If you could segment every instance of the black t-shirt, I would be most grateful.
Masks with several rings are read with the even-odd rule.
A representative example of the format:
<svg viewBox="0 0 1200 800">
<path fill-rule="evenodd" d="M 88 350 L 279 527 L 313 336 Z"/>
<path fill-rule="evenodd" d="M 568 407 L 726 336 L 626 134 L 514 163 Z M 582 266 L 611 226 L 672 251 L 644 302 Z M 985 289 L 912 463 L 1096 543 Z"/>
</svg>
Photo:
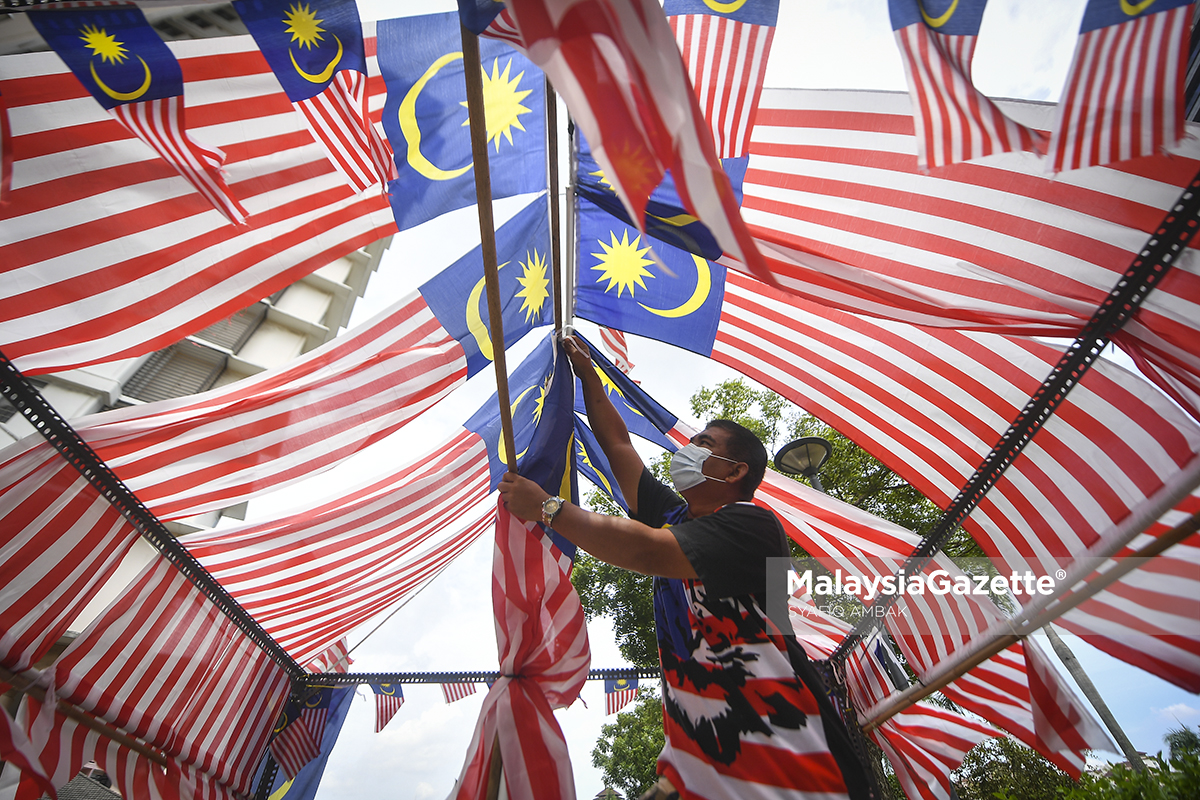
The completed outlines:
<svg viewBox="0 0 1200 800">
<path fill-rule="evenodd" d="M 668 525 L 703 586 L 702 610 L 706 617 L 719 618 L 733 610 L 747 623 L 745 612 L 756 605 L 755 613 L 761 615 L 766 607 L 766 558 L 791 556 L 785 532 L 775 513 L 750 503 L 734 503 L 695 520 L 687 517 L 686 501 L 644 469 L 640 478 L 637 497 L 638 512 L 631 517 L 654 528 Z M 783 641 L 786 657 L 797 678 L 808 688 L 817 704 L 827 747 L 838 765 L 850 798 L 861 800 L 877 797 L 870 774 L 859 762 L 846 729 L 826 694 L 824 683 L 793 634 L 789 621 L 785 623 Z M 688 647 L 680 647 L 680 639 L 688 639 L 687 632 L 672 631 L 671 615 L 662 613 L 660 592 L 667 583 L 680 583 L 656 578 L 656 624 L 664 675 L 664 706 L 668 719 L 669 741 L 679 736 L 680 711 L 674 707 L 674 687 L 674 672 L 687 668 L 678 666 Z M 765 636 L 768 624 L 764 617 L 749 626 Z M 696 594 L 689 593 L 692 602 L 697 600 Z"/>
<path fill-rule="evenodd" d="M 638 512 L 633 518 L 653 527 L 660 527 L 672 522 L 670 529 L 711 597 L 729 597 L 752 594 L 765 606 L 767 557 L 790 557 L 785 531 L 777 518 L 771 511 L 749 503 L 733 503 L 703 517 L 674 522 L 686 502 L 647 471 L 643 470 L 638 489 Z"/>
</svg>

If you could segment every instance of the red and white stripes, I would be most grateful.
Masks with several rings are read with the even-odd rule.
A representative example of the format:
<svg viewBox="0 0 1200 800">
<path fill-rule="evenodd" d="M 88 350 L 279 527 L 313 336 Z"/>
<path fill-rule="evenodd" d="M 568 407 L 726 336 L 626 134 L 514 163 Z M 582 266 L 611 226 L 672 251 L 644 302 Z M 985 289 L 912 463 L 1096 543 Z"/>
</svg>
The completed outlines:
<svg viewBox="0 0 1200 800">
<path fill-rule="evenodd" d="M 387 182 L 398 177 L 391 147 L 371 122 L 367 92 L 368 77 L 357 71 L 344 69 L 337 72 L 329 86 L 320 94 L 294 104 L 317 142 L 324 146 L 331 162 L 356 192 L 362 192 L 374 184 L 381 184 L 381 190 L 386 192 Z"/>
<path fill-rule="evenodd" d="M 527 798 L 574 797 L 574 783 L 566 744 L 552 710 L 572 703 L 585 683 L 590 662 L 590 651 L 581 602 L 538 523 L 527 523 L 510 514 L 502 501 L 497 504 L 496 548 L 493 564 L 492 586 L 501 675 L 486 696 L 454 797 L 463 799 L 480 797 L 486 789 L 494 742 L 498 742 L 510 796 Z"/>
<path fill-rule="evenodd" d="M 352 251 L 393 233 L 395 226 L 386 198 L 378 194 L 354 195 L 306 129 L 249 36 L 171 42 L 186 82 L 188 134 L 212 151 L 224 151 L 227 187 L 250 214 L 244 226 L 233 226 L 167 164 L 94 103 L 53 52 L 0 57 L 0 71 L 12 126 L 13 182 L 9 205 L 0 210 L 0 336 L 5 354 L 27 373 L 58 371 L 140 355 L 159 349 L 226 317 Z M 386 95 L 381 78 L 373 76 L 364 96 L 377 119 Z M 367 66 L 376 73 L 376 58 L 370 57 Z"/>
<path fill-rule="evenodd" d="M 1007 118 L 994 103 L 974 87 L 971 76 L 971 63 L 978 36 L 940 34 L 921 21 L 894 31 L 905 69 L 914 111 L 915 136 L 918 147 L 918 166 L 925 168 L 935 168 L 1000 152 L 1044 149 L 1045 134 Z"/>
<path fill-rule="evenodd" d="M 0 464 L 0 557 L 0 664 L 14 672 L 24 671 L 46 654 L 79 615 L 98 588 L 109 579 L 139 534 L 48 442 L 40 441 L 32 448 Z"/>
<path fill-rule="evenodd" d="M 623 373 L 628 375 L 635 365 L 629 359 L 628 343 L 625 334 L 621 331 L 601 326 L 600 331 L 601 342 L 613 363 Z"/>
<path fill-rule="evenodd" d="M 449 704 L 475 694 L 476 690 L 474 683 L 440 683 L 445 703 Z"/>
<path fill-rule="evenodd" d="M 489 494 L 489 474 L 484 444 L 475 434 L 464 431 L 423 458 L 346 492 L 343 496 L 276 520 L 215 530 L 188 537 L 186 543 L 190 551 L 263 627 L 301 664 L 326 651 L 350 631 L 393 606 L 425 585 L 491 525 L 491 504 L 480 504 Z"/>
<path fill-rule="evenodd" d="M 1049 150 L 1050 167 L 1057 172 L 1158 154 L 1185 136 L 1185 78 L 1193 4 L 1188 4 L 1119 24 L 1106 26 L 1081 34 L 1058 111 Z"/>
<path fill-rule="evenodd" d="M 181 95 L 149 101 L 116 105 L 110 112 L 127 130 L 147 144 L 182 176 L 215 208 L 232 222 L 239 225 L 244 224 L 247 216 L 246 210 L 228 188 L 221 170 L 226 156 L 218 149 L 204 147 L 192 139 L 186 131 L 184 102 Z"/>
<path fill-rule="evenodd" d="M 749 24 L 710 14 L 686 14 L 668 17 L 702 111 L 711 126 L 718 158 L 739 158 L 747 152 L 775 29 L 771 26 Z"/>
<path fill-rule="evenodd" d="M 59 697 L 162 750 L 168 756 L 201 771 L 241 793 L 248 794 L 253 774 L 289 688 L 288 675 L 211 603 L 174 565 L 159 557 L 67 649 L 54 666 Z"/>
<path fill-rule="evenodd" d="M 1032 160 L 1015 153 L 955 168 L 952 179 L 920 174 L 910 158 L 916 150 L 909 99 L 896 93 L 783 90 L 765 90 L 754 130 L 742 212 L 768 259 L 774 278 L 789 292 L 827 306 L 910 323 L 1028 335 L 1074 337 L 1124 273 L 1200 166 L 1200 142 L 1185 140 L 1172 153 L 1123 164 L 1121 170 L 1099 167 L 1048 181 Z M 1120 338 L 1121 346 L 1168 372 L 1148 375 L 1166 389 L 1172 380 L 1185 389 L 1177 399 L 1200 398 L 1200 277 L 1183 263 L 1151 294 Z M 1038 128 L 1048 128 L 1051 105 L 998 102 L 1008 114 Z M 1188 408 L 1200 419 L 1200 404 Z"/>
</svg>

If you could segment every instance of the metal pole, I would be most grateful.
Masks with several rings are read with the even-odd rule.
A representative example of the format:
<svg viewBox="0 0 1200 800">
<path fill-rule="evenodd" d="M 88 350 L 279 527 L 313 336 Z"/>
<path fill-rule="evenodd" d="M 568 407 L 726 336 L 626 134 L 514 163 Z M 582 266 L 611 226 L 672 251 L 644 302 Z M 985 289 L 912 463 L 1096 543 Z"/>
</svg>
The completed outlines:
<svg viewBox="0 0 1200 800">
<path fill-rule="evenodd" d="M 544 83 L 545 89 L 545 121 L 546 129 L 548 190 L 547 197 L 549 204 L 551 251 L 551 265 L 553 293 L 555 332 L 560 333 L 564 325 L 563 310 L 563 300 L 561 272 L 562 266 L 560 232 L 560 214 L 558 188 L 559 179 L 558 168 L 558 158 L 557 97 L 550 80 L 547 76 Z"/>
<path fill-rule="evenodd" d="M 1196 513 L 1186 521 L 1119 563 L 1107 572 L 1091 580 L 1076 593 L 1067 594 L 1094 570 L 1090 567 L 1076 567 L 1058 584 L 1062 589 L 1028 606 L 1018 617 L 998 621 L 987 631 L 977 636 L 956 654 L 956 660 L 941 662 L 923 677 L 922 682 L 889 697 L 864 713 L 869 719 L 862 725 L 864 732 L 872 730 L 904 709 L 960 677 L 974 667 L 1094 596 L 1137 567 L 1140 559 L 1156 556 L 1200 530 L 1200 513 Z M 1129 539 L 1145 528 L 1130 525 L 1136 529 Z"/>
</svg>

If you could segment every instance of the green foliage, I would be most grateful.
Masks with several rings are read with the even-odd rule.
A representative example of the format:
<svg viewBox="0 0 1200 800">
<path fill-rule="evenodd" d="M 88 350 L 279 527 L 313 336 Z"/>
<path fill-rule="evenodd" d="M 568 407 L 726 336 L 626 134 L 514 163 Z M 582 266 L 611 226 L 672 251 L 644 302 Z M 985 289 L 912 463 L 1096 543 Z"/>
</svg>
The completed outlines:
<svg viewBox="0 0 1200 800">
<path fill-rule="evenodd" d="M 960 800 L 993 800 L 997 798 L 1010 798 L 1024 800 L 1056 800 L 1059 796 L 1059 789 L 1067 790 L 1073 786 L 1071 778 L 1038 753 L 1007 737 L 997 737 L 980 744 L 970 751 L 953 777 L 957 794 Z"/>
<path fill-rule="evenodd" d="M 657 646 L 654 631 L 654 618 L 651 586 L 652 578 L 607 564 L 579 550 L 571 576 L 589 620 L 597 616 L 611 616 L 619 649 L 623 657 L 638 667 L 652 667 L 658 664 Z"/>
<path fill-rule="evenodd" d="M 1164 741 L 1168 746 L 1171 757 L 1177 758 L 1187 754 L 1200 755 L 1200 733 L 1196 730 L 1191 729 L 1185 726 L 1170 730 L 1164 737 Z"/>
<path fill-rule="evenodd" d="M 619 789 L 626 798 L 636 798 L 656 781 L 656 761 L 665 741 L 662 723 L 662 709 L 659 695 L 651 690 L 642 689 L 631 710 L 618 713 L 615 722 L 604 725 L 592 753 L 592 764 L 603 772 L 605 785 Z"/>
<path fill-rule="evenodd" d="M 741 379 L 722 382 L 712 389 L 703 387 L 690 399 L 693 415 L 705 422 L 715 419 L 730 419 L 750 429 L 762 440 L 769 450 L 773 449 L 786 426 L 785 412 L 792 405 L 782 397 L 768 390 L 753 390 Z"/>
<path fill-rule="evenodd" d="M 1144 759 L 1147 769 L 1138 773 L 1124 765 L 1118 765 L 1084 773 L 1078 785 L 1059 792 L 1061 800 L 1191 800 L 1200 797 L 1200 753 L 1184 751 L 1165 760 L 1160 756 Z"/>
</svg>

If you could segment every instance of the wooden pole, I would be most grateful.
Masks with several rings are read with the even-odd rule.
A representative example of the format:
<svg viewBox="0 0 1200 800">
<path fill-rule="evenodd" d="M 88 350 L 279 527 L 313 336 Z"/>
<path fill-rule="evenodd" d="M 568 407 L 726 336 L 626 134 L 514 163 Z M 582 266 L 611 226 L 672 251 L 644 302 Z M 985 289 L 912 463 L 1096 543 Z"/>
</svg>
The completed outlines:
<svg viewBox="0 0 1200 800">
<path fill-rule="evenodd" d="M 498 271 L 487 146 L 486 117 L 482 81 L 482 71 L 477 36 L 460 24 L 478 212 L 493 356 L 496 378 L 502 440 L 505 446 L 508 471 L 517 473 L 516 452 L 507 375 L 501 302 L 498 280 Z M 502 761 L 498 738 L 493 740 L 491 768 L 488 772 L 487 800 L 497 799 L 503 778 Z"/>
<path fill-rule="evenodd" d="M 1035 606 L 1031 606 L 1016 618 L 1003 620 L 994 627 L 997 631 L 1002 627 L 1022 631 L 997 635 L 975 650 L 967 649 L 959 661 L 934 668 L 924 681 L 890 697 L 875 706 L 873 715 L 861 725 L 864 732 L 869 732 L 907 707 L 947 685 L 996 654 L 1094 596 L 1139 566 L 1139 560 L 1156 556 L 1200 530 L 1200 511 L 1139 551 L 1117 563 L 1112 569 L 1087 583 L 1082 589 L 1064 598 L 1060 593 Z M 1063 594 L 1079 582 L 1069 578 L 1060 582 Z M 985 632 L 972 641 L 982 641 L 989 636 Z"/>
<path fill-rule="evenodd" d="M 503 441 L 506 447 L 506 460 L 509 471 L 516 473 L 517 468 L 505 354 L 501 299 L 498 282 L 498 271 L 487 146 L 488 142 L 482 80 L 482 69 L 477 38 L 468 29 L 460 26 L 461 33 L 478 212 L 493 355 Z"/>
<path fill-rule="evenodd" d="M 558 172 L 558 148 L 557 97 L 550 80 L 545 77 L 545 117 L 548 169 L 548 192 L 550 223 L 551 257 L 555 332 L 560 333 L 564 325 L 563 308 L 563 298 L 561 274 L 562 267 L 560 235 L 560 214 L 558 190 L 559 177 Z"/>
<path fill-rule="evenodd" d="M 82 726 L 139 754 L 161 766 L 166 767 L 168 761 L 164 755 L 143 742 L 76 707 L 62 700 L 58 700 L 56 706 L 58 712 Z M 16 690 L 30 695 L 41 703 L 45 703 L 45 691 L 30 680 L 21 675 L 0 667 L 0 681 L 10 684 Z"/>
<path fill-rule="evenodd" d="M 1134 770 L 1140 772 L 1145 770 L 1145 764 L 1086 672 L 1079 663 L 1073 652 L 1054 629 L 1053 624 L 1047 624 L 1043 629 L 1049 640 L 1052 647 L 1112 735 Z"/>
</svg>

